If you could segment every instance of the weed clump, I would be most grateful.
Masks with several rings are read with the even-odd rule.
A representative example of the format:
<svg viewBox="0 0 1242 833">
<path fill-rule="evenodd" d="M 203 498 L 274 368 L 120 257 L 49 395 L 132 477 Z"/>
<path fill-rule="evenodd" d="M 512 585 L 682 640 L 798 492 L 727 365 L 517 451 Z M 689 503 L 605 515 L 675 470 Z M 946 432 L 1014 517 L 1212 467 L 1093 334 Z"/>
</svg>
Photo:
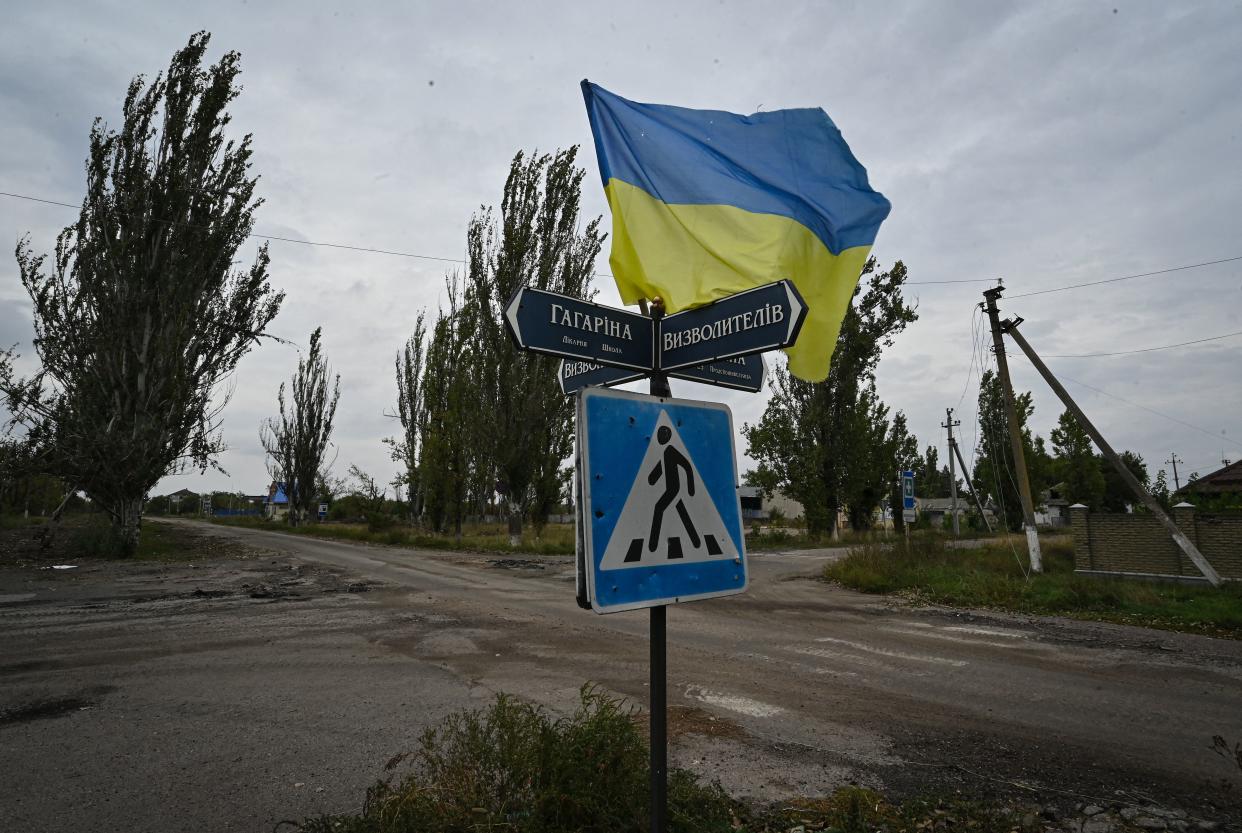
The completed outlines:
<svg viewBox="0 0 1242 833">
<path fill-rule="evenodd" d="M 502 830 L 517 833 L 559 833 L 563 831 L 644 831 L 648 823 L 648 749 L 627 706 L 590 686 L 583 686 L 579 707 L 571 717 L 555 719 L 541 709 L 501 694 L 487 709 L 458 712 L 422 735 L 408 775 L 398 782 L 384 781 L 369 789 L 362 812 L 355 816 L 328 816 L 308 821 L 300 829 L 306 833 L 428 833 L 474 830 Z M 671 829 L 681 831 L 733 831 L 734 804 L 718 785 L 703 785 L 692 773 L 675 768 L 669 772 L 669 814 Z"/>
</svg>

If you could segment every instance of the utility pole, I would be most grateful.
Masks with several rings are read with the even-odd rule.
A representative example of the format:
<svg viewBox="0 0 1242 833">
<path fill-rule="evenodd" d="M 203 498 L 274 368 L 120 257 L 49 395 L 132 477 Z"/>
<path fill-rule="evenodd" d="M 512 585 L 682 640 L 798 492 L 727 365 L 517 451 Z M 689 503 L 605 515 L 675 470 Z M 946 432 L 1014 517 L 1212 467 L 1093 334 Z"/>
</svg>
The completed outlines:
<svg viewBox="0 0 1242 833">
<path fill-rule="evenodd" d="M 1174 541 L 1213 586 L 1221 586 L 1221 577 L 1201 553 L 1195 544 L 1189 540 L 1154 498 L 1140 483 L 1078 406 L 1017 329 L 1021 318 L 1004 322 L 1004 330 L 1019 346 L 1040 374 L 1058 396 L 1135 495 L 1154 517 L 1160 521 Z"/>
<path fill-rule="evenodd" d="M 960 536 L 957 493 L 954 449 L 956 444 L 953 432 L 953 427 L 961 425 L 960 421 L 953 420 L 953 408 L 946 408 L 946 422 L 940 425 L 948 431 L 949 463 L 951 494 L 952 527 L 955 538 Z"/>
<path fill-rule="evenodd" d="M 958 446 L 954 438 L 951 445 L 952 455 L 956 456 L 958 462 L 961 467 L 964 481 L 973 499 L 981 517 L 989 533 L 993 531 L 984 509 L 983 505 L 976 489 L 971 480 L 969 471 Z"/>
<path fill-rule="evenodd" d="M 1175 483 L 1175 492 L 1180 490 L 1180 481 L 1177 468 L 1178 463 L 1184 463 L 1184 460 L 1180 460 L 1174 451 L 1172 454 L 1170 459 L 1165 461 L 1166 464 L 1172 464 Z"/>
<path fill-rule="evenodd" d="M 1003 292 L 1003 285 L 984 291 L 986 313 L 990 320 L 994 351 L 1003 392 L 1016 478 L 1022 505 L 1031 572 L 1042 573 L 1042 559 L 1034 515 L 1034 509 L 1021 435 L 1003 341 L 996 300 Z"/>
</svg>

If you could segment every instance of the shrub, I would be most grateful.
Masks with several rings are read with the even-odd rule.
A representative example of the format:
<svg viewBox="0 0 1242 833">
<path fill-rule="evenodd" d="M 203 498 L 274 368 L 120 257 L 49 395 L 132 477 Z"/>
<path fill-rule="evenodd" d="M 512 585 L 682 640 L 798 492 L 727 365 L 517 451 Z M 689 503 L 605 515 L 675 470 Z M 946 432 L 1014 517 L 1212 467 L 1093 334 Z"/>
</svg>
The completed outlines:
<svg viewBox="0 0 1242 833">
<path fill-rule="evenodd" d="M 648 750 L 628 708 L 592 687 L 584 685 L 576 714 L 555 720 L 541 709 L 501 694 L 488 709 L 458 712 L 423 734 L 413 760 L 412 773 L 399 783 L 381 782 L 368 791 L 363 810 L 358 816 L 323 817 L 303 823 L 305 833 L 435 833 L 471 830 L 503 830 L 518 833 L 559 833 L 563 831 L 644 831 L 648 823 Z M 679 831 L 731 831 L 734 805 L 717 785 L 703 786 L 692 773 L 674 768 L 669 775 L 669 827 Z"/>
</svg>

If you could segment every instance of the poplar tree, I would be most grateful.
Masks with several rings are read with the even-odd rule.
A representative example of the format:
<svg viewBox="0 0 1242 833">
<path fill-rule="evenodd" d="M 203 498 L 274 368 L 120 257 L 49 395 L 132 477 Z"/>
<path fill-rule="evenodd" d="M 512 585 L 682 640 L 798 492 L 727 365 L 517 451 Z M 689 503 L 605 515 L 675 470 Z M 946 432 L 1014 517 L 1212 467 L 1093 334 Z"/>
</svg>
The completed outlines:
<svg viewBox="0 0 1242 833">
<path fill-rule="evenodd" d="M 59 235 L 53 256 L 35 254 L 27 237 L 19 242 L 15 253 L 23 285 L 33 304 L 37 373 L 28 379 L 0 373 L 0 390 L 15 421 L 43 451 L 46 470 L 86 493 L 111 518 L 120 552 L 131 553 L 138 544 L 144 495 L 162 477 L 190 466 L 206 470 L 225 446 L 218 428 L 227 396 L 218 396 L 217 386 L 266 332 L 284 297 L 268 286 L 268 249 L 261 247 L 248 268 L 234 269 L 239 250 L 252 231 L 257 177 L 250 176 L 251 136 L 229 139 L 227 106 L 238 96 L 239 54 L 230 51 L 209 69 L 202 66 L 210 35 L 201 31 L 173 56 L 167 72 L 149 81 L 138 75 L 127 88 L 120 131 L 97 118 L 89 134 L 85 195 L 78 220 Z"/>
<path fill-rule="evenodd" d="M 286 398 L 286 384 L 282 383 L 278 392 L 279 417 L 265 420 L 260 429 L 260 441 L 267 455 L 269 472 L 276 483 L 282 484 L 289 503 L 288 520 L 295 526 L 312 516 L 319 493 L 318 485 L 327 478 L 324 462 L 340 392 L 340 374 L 329 384 L 330 372 L 321 347 L 321 327 L 312 332 L 307 356 L 300 358 Z"/>
<path fill-rule="evenodd" d="M 561 393 L 557 380 L 559 361 L 516 349 L 504 327 L 504 309 L 519 287 L 530 286 L 577 298 L 589 298 L 589 285 L 594 263 L 605 236 L 596 217 L 579 230 L 582 169 L 575 165 L 577 146 L 551 154 L 528 156 L 520 152 L 513 158 L 498 215 L 485 208 L 472 218 L 467 235 L 468 264 L 466 302 L 476 309 L 480 355 L 481 406 L 490 426 L 483 436 L 486 456 L 495 464 L 495 487 L 504 500 L 511 545 L 520 545 L 524 517 L 533 515 L 537 531 L 542 529 L 549 508 L 559 501 L 571 471 L 564 463 L 573 450 L 573 402 Z"/>
<path fill-rule="evenodd" d="M 396 357 L 395 370 L 398 397 L 396 413 L 391 415 L 399 420 L 402 430 L 401 436 L 384 440 L 391 450 L 392 459 L 403 467 L 397 482 L 403 482 L 406 488 L 410 514 L 415 520 L 422 515 L 423 496 L 419 459 L 426 427 L 422 385 L 424 370 L 424 356 L 426 335 L 425 313 L 420 313 L 416 320 L 414 331 Z"/>
</svg>

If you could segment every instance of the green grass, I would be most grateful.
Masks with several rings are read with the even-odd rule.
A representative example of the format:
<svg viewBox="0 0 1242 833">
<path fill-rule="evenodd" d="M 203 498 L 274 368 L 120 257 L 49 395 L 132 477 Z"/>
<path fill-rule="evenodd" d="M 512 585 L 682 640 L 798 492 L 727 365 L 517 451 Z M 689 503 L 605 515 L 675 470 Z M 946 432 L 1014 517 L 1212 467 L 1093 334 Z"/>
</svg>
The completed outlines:
<svg viewBox="0 0 1242 833">
<path fill-rule="evenodd" d="M 1028 613 L 1051 614 L 1242 638 L 1242 585 L 1234 582 L 1217 589 L 1204 585 L 1164 583 L 1085 576 L 1073 573 L 1072 543 L 1048 541 L 1043 547 L 1045 573 L 1026 575 L 1024 546 L 992 543 L 977 549 L 950 549 L 943 538 L 927 536 L 886 545 L 875 543 L 859 546 L 843 559 L 824 568 L 825 578 L 868 593 L 899 593 L 917 601 L 961 607 L 985 607 Z"/>
<path fill-rule="evenodd" d="M 408 766 L 405 776 L 393 775 L 368 790 L 362 811 L 307 819 L 298 828 L 305 833 L 443 833 L 471 831 L 503 831 L 507 833 L 641 833 L 648 829 L 649 787 L 648 749 L 633 709 L 588 685 L 583 687 L 579 707 L 571 717 L 555 719 L 542 710 L 502 694 L 486 709 L 458 712 L 422 735 L 415 752 L 390 759 L 387 770 Z M 717 783 L 705 784 L 691 771 L 672 766 L 668 775 L 668 829 L 677 833 L 783 833 L 797 827 L 829 833 L 918 833 L 922 831 L 972 830 L 981 833 L 1010 833 L 1015 819 L 999 804 L 984 805 L 960 798 L 918 799 L 893 805 L 873 791 L 850 787 L 823 799 L 786 801 L 772 807 L 756 807 L 729 797 Z"/>
<path fill-rule="evenodd" d="M 436 550 L 543 554 L 548 555 L 572 555 L 575 550 L 574 526 L 566 524 L 547 524 L 539 541 L 535 539 L 533 530 L 527 526 L 524 530 L 522 545 L 511 548 L 506 526 L 502 524 L 469 524 L 464 526 L 461 540 L 451 535 L 437 535 L 418 528 L 400 524 L 379 528 L 363 524 L 329 523 L 311 523 L 296 527 L 283 523 L 251 517 L 212 518 L 212 523 L 296 534 L 336 540 Z"/>
</svg>

